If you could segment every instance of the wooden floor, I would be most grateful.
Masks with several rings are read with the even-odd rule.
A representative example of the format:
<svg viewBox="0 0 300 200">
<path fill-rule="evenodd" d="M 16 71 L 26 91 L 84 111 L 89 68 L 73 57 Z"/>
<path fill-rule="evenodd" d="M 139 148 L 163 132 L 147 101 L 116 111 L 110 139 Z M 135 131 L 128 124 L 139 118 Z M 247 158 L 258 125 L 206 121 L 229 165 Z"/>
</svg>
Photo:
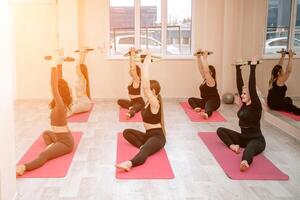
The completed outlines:
<svg viewBox="0 0 300 200">
<path fill-rule="evenodd" d="M 262 121 L 262 130 L 267 142 L 267 147 L 264 153 L 275 165 L 290 176 L 290 181 L 238 181 L 229 179 L 225 174 L 204 144 L 197 136 L 197 132 L 204 131 L 215 131 L 219 126 L 223 126 L 234 129 L 239 130 L 236 114 L 237 108 L 231 105 L 222 105 L 220 110 L 222 114 L 229 121 L 225 123 L 194 123 L 189 120 L 176 100 L 164 101 L 167 138 L 166 150 L 175 175 L 175 179 L 169 180 L 116 180 L 115 175 L 116 141 L 117 133 L 126 128 L 136 128 L 144 131 L 142 124 L 138 123 L 118 123 L 118 107 L 115 101 L 97 101 L 88 123 L 82 124 L 70 124 L 71 129 L 75 131 L 84 131 L 83 136 L 67 176 L 59 179 L 17 179 L 17 190 L 18 194 L 16 200 L 33 200 L 37 199 L 46 200 L 50 199 L 57 200 L 88 200 L 92 199 L 103 200 L 151 200 L 204 200 L 208 199 L 215 200 L 219 199 L 232 200 L 237 199 L 262 200 L 285 200 L 300 199 L 300 142 L 289 136 L 266 122 Z M 22 156 L 43 130 L 49 126 L 49 112 L 46 101 L 20 101 L 15 104 L 16 161 Z"/>
</svg>

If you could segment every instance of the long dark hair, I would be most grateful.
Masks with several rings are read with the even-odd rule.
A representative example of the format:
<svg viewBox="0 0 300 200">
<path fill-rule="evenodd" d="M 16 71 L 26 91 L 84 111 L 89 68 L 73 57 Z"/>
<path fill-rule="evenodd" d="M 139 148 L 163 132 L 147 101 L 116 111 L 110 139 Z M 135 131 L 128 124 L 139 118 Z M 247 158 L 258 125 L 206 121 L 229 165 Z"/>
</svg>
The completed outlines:
<svg viewBox="0 0 300 200">
<path fill-rule="evenodd" d="M 212 65 L 210 65 L 208 66 L 211 73 L 211 75 L 215 81 L 216 83 L 216 71 L 214 66 Z"/>
<path fill-rule="evenodd" d="M 153 90 L 153 89 L 155 90 L 155 94 L 158 95 L 158 100 L 160 105 L 161 115 L 161 124 L 164 135 L 166 135 L 164 120 L 164 114 L 163 105 L 162 98 L 160 94 L 161 88 L 159 82 L 156 80 L 150 80 L 150 89 Z"/>
<path fill-rule="evenodd" d="M 269 85 L 271 88 L 273 81 L 274 83 L 275 79 L 276 81 L 279 75 L 279 71 L 280 73 L 282 69 L 282 66 L 280 65 L 275 65 L 272 70 L 271 75 L 271 77 L 269 81 Z"/>
<path fill-rule="evenodd" d="M 139 78 L 141 78 L 141 70 L 139 66 L 137 64 L 136 67 L 136 72 Z"/>
<path fill-rule="evenodd" d="M 73 99 L 72 98 L 68 84 L 64 79 L 58 79 L 58 88 L 60 96 L 61 96 L 64 103 L 66 107 L 70 110 L 70 109 L 72 102 Z M 49 105 L 49 108 L 52 109 L 55 107 L 55 102 L 53 98 Z"/>
<path fill-rule="evenodd" d="M 86 65 L 82 64 L 80 64 L 80 68 L 81 72 L 86 80 L 86 93 L 89 98 L 90 99 L 91 99 L 90 92 L 90 86 L 88 72 Z"/>
</svg>

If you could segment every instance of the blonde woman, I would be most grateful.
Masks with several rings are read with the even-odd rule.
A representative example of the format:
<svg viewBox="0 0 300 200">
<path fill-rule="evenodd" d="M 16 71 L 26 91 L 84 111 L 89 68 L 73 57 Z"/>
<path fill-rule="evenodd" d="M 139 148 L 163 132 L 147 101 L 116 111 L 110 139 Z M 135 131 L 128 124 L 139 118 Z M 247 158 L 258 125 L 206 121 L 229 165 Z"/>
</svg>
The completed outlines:
<svg viewBox="0 0 300 200">
<path fill-rule="evenodd" d="M 87 48 L 83 48 L 81 49 L 74 52 L 76 52 L 80 53 L 80 58 L 78 63 L 76 67 L 76 73 L 78 78 L 75 85 L 75 90 L 76 98 L 71 107 L 71 114 L 86 112 L 90 110 L 92 105 L 90 94 L 90 89 L 88 71 L 86 66 L 84 63 L 85 57 L 88 52 L 94 50 L 92 49 Z"/>
<path fill-rule="evenodd" d="M 241 69 L 241 65 L 236 65 L 236 79 L 237 87 L 242 103 L 237 115 L 239 119 L 239 125 L 241 129 L 241 133 L 223 127 L 217 128 L 217 133 L 219 137 L 232 151 L 236 153 L 240 153 L 240 147 L 245 148 L 240 165 L 240 171 L 244 172 L 249 168 L 252 163 L 254 157 L 264 151 L 266 144 L 265 139 L 261 131 L 260 124 L 261 117 L 262 111 L 262 106 L 257 93 L 256 86 L 256 79 L 255 70 L 256 72 L 257 59 L 253 56 L 250 66 L 250 73 L 248 86 L 245 86 L 243 81 Z"/>
</svg>

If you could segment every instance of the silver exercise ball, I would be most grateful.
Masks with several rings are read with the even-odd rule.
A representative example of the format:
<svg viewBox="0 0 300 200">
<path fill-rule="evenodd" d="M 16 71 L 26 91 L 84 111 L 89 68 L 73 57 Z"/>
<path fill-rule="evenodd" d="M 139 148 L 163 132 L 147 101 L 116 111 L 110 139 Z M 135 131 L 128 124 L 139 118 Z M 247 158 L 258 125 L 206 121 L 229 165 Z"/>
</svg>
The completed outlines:
<svg viewBox="0 0 300 200">
<path fill-rule="evenodd" d="M 233 104 L 234 102 L 234 95 L 231 93 L 224 93 L 222 97 L 222 102 L 226 104 Z"/>
</svg>

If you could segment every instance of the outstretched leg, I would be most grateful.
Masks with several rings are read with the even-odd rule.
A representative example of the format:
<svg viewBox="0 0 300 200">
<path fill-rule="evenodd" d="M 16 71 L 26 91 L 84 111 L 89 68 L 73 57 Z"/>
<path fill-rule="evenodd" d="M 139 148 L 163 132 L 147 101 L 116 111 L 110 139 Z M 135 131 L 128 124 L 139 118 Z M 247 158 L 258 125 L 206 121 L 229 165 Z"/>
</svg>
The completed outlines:
<svg viewBox="0 0 300 200">
<path fill-rule="evenodd" d="M 253 160 L 253 157 L 259 154 L 264 151 L 266 145 L 264 137 L 260 137 L 260 138 L 253 139 L 248 142 L 243 153 L 241 165 L 240 167 L 241 171 L 244 171 L 248 169 L 251 164 Z"/>
<path fill-rule="evenodd" d="M 300 115 L 300 108 L 299 108 L 293 104 L 293 102 L 291 98 L 289 97 L 285 97 L 284 100 L 284 110 L 290 112 L 291 112 L 296 115 Z"/>
<path fill-rule="evenodd" d="M 17 166 L 16 171 L 17 175 L 24 175 L 22 174 L 26 171 L 29 171 L 42 167 L 46 162 L 50 160 L 72 152 L 73 147 L 74 145 L 72 139 L 72 142 L 68 141 L 68 145 L 59 141 L 54 143 L 42 152 L 41 152 L 37 158 L 30 162 L 22 165 Z"/>
<path fill-rule="evenodd" d="M 143 164 L 149 156 L 157 152 L 164 147 L 166 141 L 164 135 L 156 135 L 149 138 L 142 147 L 137 155 L 131 160 L 132 164 L 132 167 L 138 166 Z"/>
</svg>

